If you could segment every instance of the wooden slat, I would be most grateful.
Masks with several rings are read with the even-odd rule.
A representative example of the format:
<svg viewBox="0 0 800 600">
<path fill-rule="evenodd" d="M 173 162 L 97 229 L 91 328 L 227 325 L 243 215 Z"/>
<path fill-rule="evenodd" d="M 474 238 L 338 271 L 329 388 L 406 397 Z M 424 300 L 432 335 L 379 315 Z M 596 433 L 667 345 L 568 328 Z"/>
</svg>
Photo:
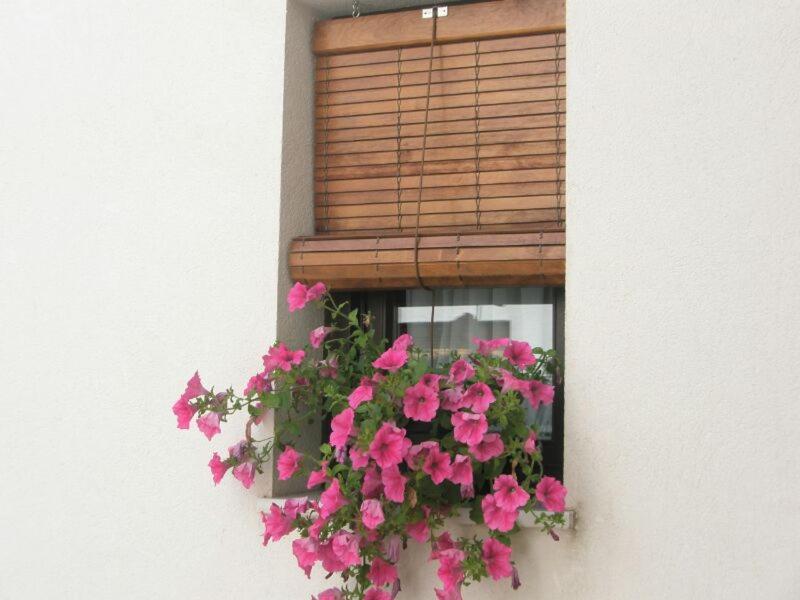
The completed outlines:
<svg viewBox="0 0 800 600">
<path fill-rule="evenodd" d="M 483 212 L 502 211 L 553 210 L 557 205 L 566 206 L 566 198 L 553 195 L 548 196 L 499 197 L 493 198 L 482 198 L 480 206 Z M 317 218 L 322 219 L 396 216 L 398 212 L 398 203 L 381 203 L 366 205 L 317 205 L 314 210 Z M 467 213 L 474 214 L 476 207 L 476 198 L 455 200 L 431 200 L 420 202 L 419 207 L 420 214 L 450 214 Z M 399 211 L 401 215 L 417 215 L 417 201 L 407 201 L 399 203 Z"/>
<path fill-rule="evenodd" d="M 448 16 L 437 20 L 437 41 L 443 43 L 554 32 L 565 29 L 565 9 L 564 0 L 500 0 L 493 2 L 448 6 Z M 423 46 L 431 40 L 432 19 L 422 19 L 420 8 L 404 11 L 364 16 L 354 19 L 347 18 L 321 21 L 316 24 L 313 41 L 313 51 L 317 54 L 335 54 L 411 46 Z"/>
</svg>

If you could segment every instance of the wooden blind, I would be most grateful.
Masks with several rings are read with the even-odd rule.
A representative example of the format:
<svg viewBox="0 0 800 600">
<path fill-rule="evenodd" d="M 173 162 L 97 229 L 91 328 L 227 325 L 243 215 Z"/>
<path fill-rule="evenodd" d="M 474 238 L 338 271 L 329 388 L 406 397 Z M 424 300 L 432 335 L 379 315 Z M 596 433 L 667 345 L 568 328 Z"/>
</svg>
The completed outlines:
<svg viewBox="0 0 800 600">
<path fill-rule="evenodd" d="M 435 45 L 422 37 L 433 33 L 433 19 L 422 19 L 420 10 L 323 22 L 316 28 L 314 44 L 318 56 L 315 77 L 315 235 L 292 241 L 289 264 L 294 280 L 324 280 L 334 289 L 533 284 L 552 285 L 563 283 L 565 226 L 566 40 L 563 22 L 563 5 L 549 0 L 502 0 L 494 2 L 449 7 L 449 15 L 437 19 Z M 380 25 L 383 37 L 370 30 Z"/>
</svg>

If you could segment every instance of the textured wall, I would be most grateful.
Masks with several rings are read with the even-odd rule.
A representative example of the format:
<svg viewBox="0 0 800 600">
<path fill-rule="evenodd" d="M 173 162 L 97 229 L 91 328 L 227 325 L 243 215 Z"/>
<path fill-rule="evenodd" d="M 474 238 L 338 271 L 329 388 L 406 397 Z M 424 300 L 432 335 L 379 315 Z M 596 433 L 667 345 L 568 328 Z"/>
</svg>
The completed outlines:
<svg viewBox="0 0 800 600">
<path fill-rule="evenodd" d="M 0 599 L 303 599 L 330 583 L 301 576 L 286 540 L 262 550 L 255 501 L 267 488 L 246 492 L 230 481 L 213 490 L 204 457 L 234 438 L 208 444 L 197 431 L 177 432 L 169 407 L 195 366 L 207 380 L 241 385 L 275 335 L 299 336 L 300 326 L 286 320 L 278 257 L 289 236 L 308 231 L 308 115 L 304 46 L 312 13 L 294 2 L 285 21 L 283 0 L 191 3 L 8 0 L 0 5 L 0 378 L 5 392 L 0 430 Z M 800 10 L 795 2 L 682 2 L 667 4 L 573 0 L 568 3 L 570 101 L 566 481 L 580 521 L 557 545 L 532 531 L 518 535 L 516 549 L 525 588 L 514 595 L 505 581 L 469 588 L 464 598 L 594 600 L 796 598 L 800 593 L 800 500 L 796 455 L 800 292 L 799 242 Z M 429 598 L 435 570 L 415 544 L 402 570 L 406 598 Z"/>
</svg>

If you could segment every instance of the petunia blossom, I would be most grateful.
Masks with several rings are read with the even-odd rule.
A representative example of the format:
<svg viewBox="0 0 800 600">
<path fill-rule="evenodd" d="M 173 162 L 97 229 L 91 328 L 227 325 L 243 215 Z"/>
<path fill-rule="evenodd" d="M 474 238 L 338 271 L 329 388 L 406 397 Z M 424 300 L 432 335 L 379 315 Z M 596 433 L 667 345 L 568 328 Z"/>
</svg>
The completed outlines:
<svg viewBox="0 0 800 600">
<path fill-rule="evenodd" d="M 487 356 L 491 354 L 495 350 L 502 348 L 507 345 L 509 341 L 508 338 L 501 338 L 486 340 L 474 337 L 471 342 L 477 346 L 477 352 L 482 355 Z"/>
<path fill-rule="evenodd" d="M 320 326 L 311 331 L 309 334 L 309 342 L 313 348 L 320 348 L 325 339 L 332 329 L 330 327 Z"/>
<path fill-rule="evenodd" d="M 220 482 L 229 468 L 228 464 L 220 459 L 220 456 L 215 452 L 208 464 L 211 471 L 214 483 L 216 485 Z"/>
<path fill-rule="evenodd" d="M 307 489 L 311 489 L 317 486 L 327 482 L 329 477 L 327 471 L 328 462 L 324 460 L 321 465 L 319 470 L 312 471 L 309 475 L 307 482 Z"/>
<path fill-rule="evenodd" d="M 327 291 L 326 286 L 322 283 L 317 283 L 310 287 L 306 286 L 300 282 L 296 282 L 290 290 L 287 296 L 287 301 L 290 312 L 303 309 L 309 302 L 318 299 Z"/>
<path fill-rule="evenodd" d="M 286 480 L 291 478 L 300 468 L 300 464 L 303 456 L 299 453 L 291 446 L 287 446 L 278 458 L 277 465 L 280 480 Z"/>
<path fill-rule="evenodd" d="M 449 479 L 452 483 L 464 486 L 473 486 L 474 477 L 472 465 L 470 457 L 462 454 L 457 454 L 452 463 L 451 474 Z"/>
<path fill-rule="evenodd" d="M 322 592 L 317 596 L 312 596 L 312 600 L 342 600 L 343 596 L 341 590 L 336 588 L 330 588 Z"/>
<path fill-rule="evenodd" d="M 535 494 L 538 501 L 543 505 L 546 510 L 556 512 L 563 512 L 565 509 L 565 499 L 567 492 L 566 488 L 556 479 L 549 476 L 544 476 L 539 482 L 536 487 Z"/>
<path fill-rule="evenodd" d="M 197 411 L 197 407 L 191 404 L 189 401 L 200 396 L 203 396 L 209 393 L 202 385 L 198 371 L 188 381 L 184 392 L 172 407 L 172 412 L 177 417 L 179 429 L 188 429 L 192 418 Z"/>
<path fill-rule="evenodd" d="M 404 366 L 408 360 L 408 353 L 404 350 L 397 350 L 393 348 L 389 348 L 377 359 L 372 362 L 373 367 L 385 370 L 391 372 L 395 372 Z"/>
<path fill-rule="evenodd" d="M 363 599 L 366 600 L 392 600 L 390 594 L 386 591 L 382 589 L 374 587 L 370 587 L 365 593 Z"/>
<path fill-rule="evenodd" d="M 484 497 L 481 503 L 482 512 L 485 524 L 490 529 L 505 532 L 509 531 L 514 527 L 518 514 L 517 510 L 510 511 L 504 509 L 498 505 L 494 495 L 490 494 Z"/>
<path fill-rule="evenodd" d="M 381 477 L 376 467 L 373 465 L 365 470 L 361 488 L 362 495 L 366 498 L 378 498 L 383 491 L 383 485 Z"/>
<path fill-rule="evenodd" d="M 293 365 L 297 365 L 301 363 L 305 356 L 305 352 L 302 350 L 293 351 L 282 342 L 275 346 L 271 347 L 263 358 L 263 362 L 266 372 L 271 372 L 278 369 L 282 370 L 286 372 L 290 371 Z"/>
<path fill-rule="evenodd" d="M 513 475 L 505 474 L 497 477 L 493 484 L 494 495 L 496 504 L 501 508 L 507 510 L 512 511 L 522 507 L 528 502 L 530 496 L 519 484 L 517 480 Z"/>
<path fill-rule="evenodd" d="M 489 537 L 483 541 L 482 550 L 482 558 L 487 570 L 487 572 L 492 579 L 497 580 L 511 576 L 513 571 L 510 559 L 512 549 L 496 539 Z"/>
<path fill-rule="evenodd" d="M 322 518 L 326 519 L 348 503 L 341 491 L 339 480 L 335 478 L 326 490 L 320 495 L 319 506 L 319 513 Z"/>
<path fill-rule="evenodd" d="M 446 531 L 438 537 L 434 539 L 430 556 L 430 560 L 438 560 L 442 552 L 456 547 L 455 543 L 452 538 L 449 532 Z"/>
<path fill-rule="evenodd" d="M 441 484 L 443 481 L 451 476 L 452 470 L 449 453 L 440 451 L 438 446 L 430 451 L 429 451 L 422 467 L 422 471 L 429 475 L 432 481 L 437 485 Z"/>
<path fill-rule="evenodd" d="M 311 302 L 320 298 L 328 291 L 325 284 L 321 282 L 317 282 L 308 288 L 306 296 L 307 296 L 307 301 Z"/>
<path fill-rule="evenodd" d="M 392 465 L 381 471 L 381 480 L 383 485 L 384 493 L 388 499 L 398 503 L 403 503 L 405 495 L 405 488 L 408 478 L 401 474 L 397 465 Z"/>
<path fill-rule="evenodd" d="M 495 401 L 495 397 L 490 388 L 484 382 L 476 382 L 469 387 L 464 394 L 463 399 L 464 403 L 471 407 L 474 412 L 482 413 L 486 412 L 491 404 Z"/>
<path fill-rule="evenodd" d="M 383 510 L 380 501 L 376 499 L 367 499 L 362 502 L 360 509 L 362 523 L 369 529 L 375 529 L 384 522 L 385 518 Z"/>
<path fill-rule="evenodd" d="M 349 437 L 353 431 L 354 415 L 353 409 L 349 407 L 331 419 L 331 432 L 329 440 L 331 445 L 337 448 L 343 448 L 347 444 Z"/>
<path fill-rule="evenodd" d="M 323 568 L 330 573 L 343 571 L 346 567 L 334 550 L 332 542 L 330 539 L 318 545 L 318 552 Z"/>
<path fill-rule="evenodd" d="M 217 434 L 221 433 L 220 424 L 220 415 L 215 412 L 209 412 L 197 418 L 196 422 L 199 430 L 210 440 Z"/>
<path fill-rule="evenodd" d="M 471 446 L 479 444 L 488 430 L 488 422 L 485 415 L 465 412 L 454 412 L 451 417 L 451 422 L 454 428 L 453 433 L 456 440 Z"/>
<path fill-rule="evenodd" d="M 406 530 L 409 536 L 421 543 L 426 542 L 430 536 L 430 529 L 426 519 L 423 519 L 415 523 L 407 524 Z"/>
<path fill-rule="evenodd" d="M 469 362 L 463 359 L 457 359 L 451 366 L 449 373 L 449 382 L 456 384 L 460 384 L 473 377 L 475 373 L 474 369 Z"/>
<path fill-rule="evenodd" d="M 387 559 L 392 563 L 396 563 L 399 559 L 403 543 L 401 536 L 394 534 L 383 538 L 382 545 L 383 552 Z"/>
<path fill-rule="evenodd" d="M 458 585 L 450 589 L 443 589 L 435 588 L 434 591 L 436 596 L 436 600 L 463 600 L 463 597 L 461 593 L 461 587 L 462 586 Z"/>
<path fill-rule="evenodd" d="M 348 397 L 348 401 L 351 408 L 356 409 L 360 405 L 365 402 L 371 401 L 373 398 L 375 384 L 367 377 L 362 377 L 358 386 L 352 391 Z"/>
<path fill-rule="evenodd" d="M 296 518 L 298 514 L 305 512 L 308 508 L 310 503 L 307 497 L 297 497 L 295 498 L 290 498 L 285 501 L 282 509 L 284 514 L 288 516 L 292 519 Z"/>
<path fill-rule="evenodd" d="M 531 430 L 529 434 L 524 443 L 523 448 L 527 453 L 532 454 L 537 451 L 537 436 L 535 431 Z"/>
<path fill-rule="evenodd" d="M 460 387 L 456 387 L 452 388 L 447 388 L 441 392 L 441 409 L 454 412 L 467 406 L 463 399 L 463 389 Z"/>
<path fill-rule="evenodd" d="M 403 400 L 404 415 L 408 418 L 423 422 L 429 422 L 433 420 L 439 407 L 439 399 L 436 391 L 422 382 L 406 388 Z"/>
<path fill-rule="evenodd" d="M 382 586 L 393 583 L 398 577 L 396 565 L 391 564 L 379 557 L 375 557 L 372 562 L 367 576 L 370 582 L 376 586 Z"/>
<path fill-rule="evenodd" d="M 504 450 L 504 445 L 499 434 L 495 433 L 487 433 L 477 445 L 468 446 L 470 452 L 479 462 L 485 462 L 500 455 Z"/>
<path fill-rule="evenodd" d="M 413 343 L 413 338 L 410 334 L 406 333 L 396 338 L 392 345 L 392 349 L 400 351 L 406 351 Z"/>
<path fill-rule="evenodd" d="M 406 437 L 406 430 L 398 427 L 391 423 L 384 423 L 374 436 L 369 448 L 369 455 L 382 469 L 400 463 L 411 445 L 411 441 Z"/>
<path fill-rule="evenodd" d="M 362 469 L 367 466 L 369 461 L 369 457 L 367 453 L 354 446 L 350 448 L 349 452 L 352 468 L 358 470 Z"/>
<path fill-rule="evenodd" d="M 526 386 L 521 388 L 521 393 L 528 401 L 533 408 L 537 409 L 541 404 L 548 405 L 552 404 L 554 399 L 555 390 L 554 386 L 535 380 L 525 382 Z"/>
<path fill-rule="evenodd" d="M 503 355 L 514 365 L 519 368 L 523 369 L 528 366 L 536 363 L 536 358 L 533 354 L 530 346 L 527 342 L 512 340 L 508 344 L 504 351 Z"/>
<path fill-rule="evenodd" d="M 292 543 L 292 550 L 301 569 L 303 569 L 307 577 L 310 577 L 311 570 L 313 566 L 319 559 L 317 542 L 311 538 L 295 539 Z"/>
<path fill-rule="evenodd" d="M 453 548 L 439 552 L 438 558 L 440 565 L 437 574 L 440 580 L 443 584 L 445 590 L 450 590 L 454 588 L 464 580 L 463 563 L 465 556 L 463 551 Z"/>
<path fill-rule="evenodd" d="M 359 551 L 359 537 L 352 533 L 344 531 L 340 531 L 331 537 L 331 546 L 334 553 L 346 568 L 353 566 L 361 562 Z"/>
<path fill-rule="evenodd" d="M 266 371 L 252 376 L 249 380 L 243 392 L 244 397 L 253 394 L 257 394 L 270 391 L 271 387 L 271 382 Z"/>
<path fill-rule="evenodd" d="M 419 383 L 429 388 L 435 392 L 439 392 L 439 387 L 440 381 L 445 378 L 441 375 L 432 373 L 426 373 L 420 379 Z"/>
<path fill-rule="evenodd" d="M 264 524 L 263 545 L 266 547 L 269 541 L 277 541 L 292 531 L 293 527 L 293 518 L 284 514 L 280 507 L 276 504 L 272 502 L 268 513 L 261 512 L 262 523 Z"/>
<path fill-rule="evenodd" d="M 235 467 L 232 472 L 234 477 L 241 482 L 245 489 L 249 489 L 254 481 L 255 475 L 255 466 L 249 462 L 245 462 Z"/>
</svg>

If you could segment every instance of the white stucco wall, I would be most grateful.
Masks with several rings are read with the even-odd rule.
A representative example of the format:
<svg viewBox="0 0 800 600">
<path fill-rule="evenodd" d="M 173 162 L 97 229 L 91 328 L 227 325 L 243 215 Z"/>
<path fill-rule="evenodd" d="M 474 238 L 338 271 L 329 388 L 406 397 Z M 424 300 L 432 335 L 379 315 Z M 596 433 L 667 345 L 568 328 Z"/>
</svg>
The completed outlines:
<svg viewBox="0 0 800 600">
<path fill-rule="evenodd" d="M 309 133 L 302 102 L 310 81 L 295 81 L 312 10 L 294 4 L 287 21 L 282 0 L 101 2 L 97 0 L 7 0 L 0 4 L 0 399 L 0 599 L 303 599 L 328 584 L 303 578 L 285 541 L 262 550 L 255 504 L 261 490 L 246 492 L 230 481 L 213 490 L 205 463 L 210 452 L 234 440 L 234 431 L 210 446 L 197 431 L 177 432 L 169 407 L 195 367 L 209 381 L 242 385 L 275 335 L 298 335 L 279 305 L 286 285 L 277 260 L 287 239 L 307 227 L 308 159 L 298 148 Z M 544 598 L 571 600 L 795 598 L 800 596 L 800 470 L 797 463 L 800 327 L 800 161 L 800 9 L 796 2 L 602 2 L 571 0 L 568 5 L 570 99 L 566 482 L 580 521 L 558 544 L 527 531 L 518 537 L 516 554 L 525 587 L 514 595 L 505 583 L 470 587 L 464 598 Z M 405 598 L 430 598 L 434 570 L 414 551 L 403 569 Z M 284 45 L 293 53 L 284 72 Z"/>
</svg>

